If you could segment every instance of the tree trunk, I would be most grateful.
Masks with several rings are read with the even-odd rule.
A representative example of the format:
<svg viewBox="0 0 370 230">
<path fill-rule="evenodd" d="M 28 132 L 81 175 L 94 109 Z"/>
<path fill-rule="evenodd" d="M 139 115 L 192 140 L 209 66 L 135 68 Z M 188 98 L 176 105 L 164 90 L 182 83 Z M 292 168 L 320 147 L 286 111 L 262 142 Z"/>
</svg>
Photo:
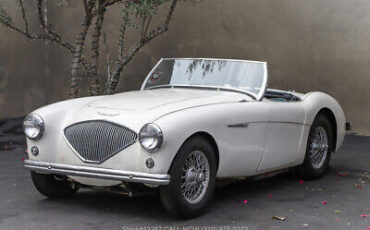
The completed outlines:
<svg viewBox="0 0 370 230">
<path fill-rule="evenodd" d="M 116 65 L 116 69 L 107 85 L 107 94 L 113 94 L 115 91 L 117 86 L 118 86 L 121 76 L 121 74 L 125 66 L 132 60 L 139 50 L 143 47 L 153 39 L 159 36 L 167 31 L 174 12 L 177 5 L 178 0 L 172 0 L 172 2 L 165 21 L 162 26 L 155 29 L 150 32 L 148 36 L 146 36 L 143 38 L 137 43 L 135 45 L 125 57 L 120 57 L 123 59 L 118 59 Z"/>
<path fill-rule="evenodd" d="M 123 21 L 121 25 L 119 41 L 118 46 L 118 56 L 116 64 L 116 69 L 114 70 L 112 75 L 107 84 L 107 94 L 113 94 L 115 89 L 119 83 L 120 76 L 124 67 L 119 64 L 123 61 L 124 57 L 124 41 L 127 25 L 129 14 L 129 13 L 128 9 L 124 12 Z M 126 8 L 130 7 L 126 4 Z"/>
<path fill-rule="evenodd" d="M 105 9 L 101 9 L 103 10 L 99 13 L 95 24 L 93 37 L 92 44 L 92 51 L 93 53 L 91 59 L 91 71 L 89 74 L 89 94 L 90 96 L 94 96 L 99 95 L 100 91 L 99 88 L 100 88 L 98 71 L 99 51 L 100 47 L 99 42 L 100 44 L 101 30 L 103 25 L 105 12 Z"/>
<path fill-rule="evenodd" d="M 80 87 L 80 80 L 78 70 L 79 72 L 79 66 L 81 62 L 81 58 L 86 37 L 88 31 L 91 24 L 91 18 L 87 16 L 86 15 L 85 21 L 83 25 L 83 30 L 78 36 L 75 43 L 75 48 L 73 53 L 71 69 L 70 78 L 70 90 L 69 94 L 71 98 L 75 98 L 78 96 Z"/>
</svg>

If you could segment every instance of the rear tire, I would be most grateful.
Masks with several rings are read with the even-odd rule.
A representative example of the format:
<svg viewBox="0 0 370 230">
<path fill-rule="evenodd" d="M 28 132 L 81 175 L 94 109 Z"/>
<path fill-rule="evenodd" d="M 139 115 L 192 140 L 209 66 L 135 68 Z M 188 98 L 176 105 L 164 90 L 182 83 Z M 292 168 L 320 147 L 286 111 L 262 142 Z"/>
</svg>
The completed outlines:
<svg viewBox="0 0 370 230">
<path fill-rule="evenodd" d="M 68 197 L 74 195 L 78 190 L 78 188 L 73 185 L 66 180 L 58 179 L 56 179 L 54 175 L 50 174 L 43 174 L 31 171 L 31 177 L 34 185 L 39 192 L 43 195 L 49 198 L 53 198 L 54 199 Z"/>
<path fill-rule="evenodd" d="M 185 219 L 196 217 L 202 214 L 212 199 L 215 188 L 217 164 L 217 161 L 214 150 L 209 142 L 204 137 L 194 137 L 185 142 L 178 152 L 172 164 L 170 171 L 171 179 L 168 185 L 160 187 L 160 196 L 164 207 L 170 214 L 178 218 Z"/>
<path fill-rule="evenodd" d="M 298 167 L 299 176 L 305 179 L 314 179 L 322 177 L 327 169 L 328 169 L 332 151 L 333 151 L 333 134 L 331 125 L 327 117 L 323 115 L 318 115 L 315 119 L 311 127 L 308 138 L 305 157 L 303 164 Z"/>
</svg>

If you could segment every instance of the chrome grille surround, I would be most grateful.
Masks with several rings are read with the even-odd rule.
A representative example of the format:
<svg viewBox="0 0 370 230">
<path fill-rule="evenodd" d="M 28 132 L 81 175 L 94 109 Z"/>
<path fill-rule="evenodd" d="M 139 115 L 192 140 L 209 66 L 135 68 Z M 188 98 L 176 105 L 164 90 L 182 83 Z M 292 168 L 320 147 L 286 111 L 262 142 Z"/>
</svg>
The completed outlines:
<svg viewBox="0 0 370 230">
<path fill-rule="evenodd" d="M 67 141 L 70 146 L 81 160 L 87 163 L 92 163 L 99 164 L 103 162 L 129 146 L 136 142 L 138 135 L 133 131 L 125 127 L 108 121 L 100 120 L 90 120 L 88 121 L 79 122 L 69 126 L 64 129 L 64 135 Z"/>
</svg>

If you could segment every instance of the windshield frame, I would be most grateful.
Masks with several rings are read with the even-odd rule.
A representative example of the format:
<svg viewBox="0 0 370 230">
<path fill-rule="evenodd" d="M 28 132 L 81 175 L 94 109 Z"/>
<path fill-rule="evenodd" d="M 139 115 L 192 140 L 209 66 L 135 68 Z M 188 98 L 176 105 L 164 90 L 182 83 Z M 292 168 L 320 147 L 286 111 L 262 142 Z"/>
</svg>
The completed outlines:
<svg viewBox="0 0 370 230">
<path fill-rule="evenodd" d="M 154 66 L 145 79 L 142 85 L 140 90 L 148 90 L 162 88 L 172 88 L 176 87 L 183 88 L 210 89 L 224 91 L 231 91 L 236 92 L 243 93 L 255 100 L 260 101 L 263 99 L 267 87 L 268 75 L 267 62 L 257 61 L 244 60 L 234 59 L 228 59 L 206 58 L 161 58 L 155 66 Z M 168 84 L 151 87 L 144 89 L 147 83 L 157 67 L 164 61 L 168 60 L 212 60 L 216 61 L 221 60 L 226 61 L 239 62 L 258 63 L 263 65 L 264 72 L 261 89 L 258 94 L 245 90 L 235 87 L 207 86 L 209 85 L 186 85 L 182 84 L 178 85 L 175 84 L 171 85 Z"/>
</svg>

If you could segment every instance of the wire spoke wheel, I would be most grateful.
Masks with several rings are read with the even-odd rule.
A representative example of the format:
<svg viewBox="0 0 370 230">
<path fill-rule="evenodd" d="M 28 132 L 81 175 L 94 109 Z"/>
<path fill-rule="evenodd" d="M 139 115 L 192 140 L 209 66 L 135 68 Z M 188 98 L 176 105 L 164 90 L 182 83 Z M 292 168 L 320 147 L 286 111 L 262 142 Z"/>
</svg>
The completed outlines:
<svg viewBox="0 0 370 230">
<path fill-rule="evenodd" d="M 188 139 L 180 148 L 171 166 L 169 173 L 171 177 L 171 182 L 167 185 L 159 187 L 161 200 L 163 205 L 170 214 L 182 219 L 186 219 L 199 216 L 205 211 L 213 196 L 216 185 L 217 159 L 215 150 L 209 140 L 202 136 L 195 136 Z"/>
<path fill-rule="evenodd" d="M 185 162 L 182 173 L 181 182 L 181 190 L 184 197 L 190 204 L 195 204 L 201 201 L 205 195 L 207 190 L 210 178 L 210 166 L 208 160 L 206 156 L 202 151 L 197 150 L 192 152 L 186 157 Z"/>
<path fill-rule="evenodd" d="M 326 130 L 321 126 L 317 126 L 315 130 L 313 136 L 311 140 L 310 149 L 310 157 L 311 163 L 313 168 L 318 169 L 322 167 L 327 157 L 329 144 L 328 146 L 328 138 Z"/>
</svg>

